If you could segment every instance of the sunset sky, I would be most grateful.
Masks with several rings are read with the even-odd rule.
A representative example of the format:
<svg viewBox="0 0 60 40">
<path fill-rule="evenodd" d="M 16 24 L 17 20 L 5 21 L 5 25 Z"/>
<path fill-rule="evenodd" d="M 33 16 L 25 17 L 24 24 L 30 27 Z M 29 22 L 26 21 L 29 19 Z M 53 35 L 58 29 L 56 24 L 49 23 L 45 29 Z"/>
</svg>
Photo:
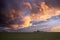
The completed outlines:
<svg viewBox="0 0 60 40">
<path fill-rule="evenodd" d="M 39 30 L 39 31 L 50 32 L 60 32 L 60 0 L 1 0 L 0 3 L 1 4 L 0 11 L 1 9 L 0 16 L 0 32 L 4 30 L 8 31 L 9 32 L 17 32 L 15 31 L 24 32 L 31 32 Z"/>
</svg>

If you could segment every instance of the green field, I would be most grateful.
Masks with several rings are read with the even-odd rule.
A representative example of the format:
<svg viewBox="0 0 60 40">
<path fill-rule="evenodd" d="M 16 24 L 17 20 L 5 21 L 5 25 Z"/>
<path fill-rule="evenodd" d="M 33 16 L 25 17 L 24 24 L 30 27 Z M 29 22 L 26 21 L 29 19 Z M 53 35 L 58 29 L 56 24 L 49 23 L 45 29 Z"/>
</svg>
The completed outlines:
<svg viewBox="0 0 60 40">
<path fill-rule="evenodd" d="M 43 32 L 39 32 L 27 33 L 22 33 L 24 32 L 18 33 L 20 32 L 12 33 L 2 33 L 4 32 L 0 33 L 0 40 L 60 40 L 60 33 L 49 33 Z"/>
</svg>

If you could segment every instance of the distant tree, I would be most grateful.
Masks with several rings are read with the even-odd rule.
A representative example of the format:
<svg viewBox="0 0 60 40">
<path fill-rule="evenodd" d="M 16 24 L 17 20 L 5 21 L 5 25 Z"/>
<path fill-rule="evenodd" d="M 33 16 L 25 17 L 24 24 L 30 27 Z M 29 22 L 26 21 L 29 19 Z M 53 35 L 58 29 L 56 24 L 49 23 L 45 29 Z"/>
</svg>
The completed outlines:
<svg viewBox="0 0 60 40">
<path fill-rule="evenodd" d="M 40 32 L 38 29 L 37 31 L 33 31 L 36 32 Z"/>
<path fill-rule="evenodd" d="M 44 32 L 42 31 L 36 30 L 38 31 L 33 31 L 36 32 Z"/>
<path fill-rule="evenodd" d="M 38 29 L 37 32 L 40 32 Z"/>
</svg>

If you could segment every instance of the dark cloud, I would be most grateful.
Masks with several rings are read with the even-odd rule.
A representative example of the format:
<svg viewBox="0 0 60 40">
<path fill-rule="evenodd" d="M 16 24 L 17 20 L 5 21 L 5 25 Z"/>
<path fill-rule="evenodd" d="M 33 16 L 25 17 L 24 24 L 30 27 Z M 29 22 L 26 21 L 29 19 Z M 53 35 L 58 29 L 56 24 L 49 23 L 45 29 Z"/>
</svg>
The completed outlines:
<svg viewBox="0 0 60 40">
<path fill-rule="evenodd" d="M 20 20 L 22 20 L 22 18 L 20 15 L 19 17 L 19 11 L 23 10 L 21 9 L 24 8 L 22 4 L 23 4 L 22 1 L 24 0 L 16 0 L 18 1 L 14 0 L 0 0 L 0 5 L 1 3 L 0 8 L 0 12 L 1 10 L 0 15 L 0 27 L 3 26 L 9 26 L 13 24 L 22 24 L 24 22 Z M 13 16 L 13 17 L 12 18 L 12 16 Z"/>
<path fill-rule="evenodd" d="M 60 0 L 45 0 L 46 4 L 50 7 L 60 8 Z"/>
<path fill-rule="evenodd" d="M 19 24 L 20 25 L 24 23 L 25 22 L 21 20 L 25 17 L 21 17 L 23 16 L 20 14 L 23 14 L 19 12 L 23 12 L 25 14 L 26 11 L 26 14 L 30 12 L 33 13 L 37 13 L 38 12 L 40 8 L 40 4 L 42 1 L 46 2 L 46 4 L 50 7 L 56 7 L 60 8 L 60 0 L 0 0 L 0 12 L 1 10 L 0 15 L 0 26 L 6 26 L 10 27 L 10 25 L 15 24 Z M 25 2 L 29 2 L 31 7 L 33 8 L 31 10 L 23 3 L 27 3 Z M 27 9 L 28 9 L 28 10 L 27 11 Z"/>
</svg>

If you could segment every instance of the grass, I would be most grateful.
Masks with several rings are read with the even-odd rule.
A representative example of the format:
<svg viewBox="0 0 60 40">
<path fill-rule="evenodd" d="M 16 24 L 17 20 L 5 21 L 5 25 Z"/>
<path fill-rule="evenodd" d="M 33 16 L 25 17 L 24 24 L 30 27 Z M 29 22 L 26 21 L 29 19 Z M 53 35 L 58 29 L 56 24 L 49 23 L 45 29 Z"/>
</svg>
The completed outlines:
<svg viewBox="0 0 60 40">
<path fill-rule="evenodd" d="M 29 32 L 24 33 L 22 32 L 10 33 L 2 33 L 4 32 L 0 33 L 0 40 L 60 40 L 60 33 L 53 33 L 41 32 L 31 32 L 33 33 Z"/>
</svg>

